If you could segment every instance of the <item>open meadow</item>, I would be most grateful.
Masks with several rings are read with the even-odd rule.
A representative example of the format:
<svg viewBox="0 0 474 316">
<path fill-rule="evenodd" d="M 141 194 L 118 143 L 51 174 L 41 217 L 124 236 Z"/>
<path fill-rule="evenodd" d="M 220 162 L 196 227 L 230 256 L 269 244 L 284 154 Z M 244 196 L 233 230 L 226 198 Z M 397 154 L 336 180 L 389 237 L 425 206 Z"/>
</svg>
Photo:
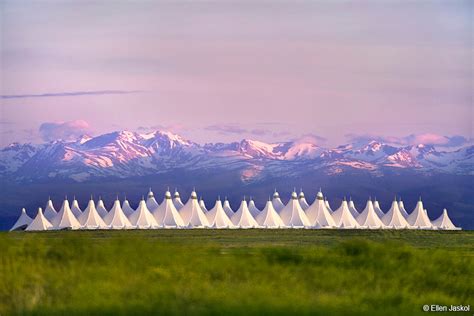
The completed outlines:
<svg viewBox="0 0 474 316">
<path fill-rule="evenodd" d="M 300 314 L 323 315 L 408 315 L 425 314 L 421 308 L 426 304 L 471 304 L 471 315 L 474 302 L 474 231 L 432 231 L 290 230 L 196 230 L 111 231 L 73 231 L 34 233 L 0 233 L 0 315 L 123 315 L 127 314 L 198 315 L 259 315 Z"/>
</svg>

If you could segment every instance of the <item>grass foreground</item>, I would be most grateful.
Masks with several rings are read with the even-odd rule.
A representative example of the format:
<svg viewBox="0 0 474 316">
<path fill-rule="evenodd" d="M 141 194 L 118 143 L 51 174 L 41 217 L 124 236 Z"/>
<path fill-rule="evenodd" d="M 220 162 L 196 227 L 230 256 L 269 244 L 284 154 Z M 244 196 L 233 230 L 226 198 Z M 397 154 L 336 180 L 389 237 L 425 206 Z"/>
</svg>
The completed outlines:
<svg viewBox="0 0 474 316">
<path fill-rule="evenodd" d="M 121 231 L 18 233 L 0 233 L 0 315 L 126 315 L 130 314 L 195 315 L 277 315 L 300 314 L 323 315 L 407 315 L 426 314 L 421 307 L 426 304 L 452 305 L 471 304 L 471 316 L 474 302 L 474 231 L 389 231 L 295 230 L 154 230 L 150 231 Z"/>
</svg>

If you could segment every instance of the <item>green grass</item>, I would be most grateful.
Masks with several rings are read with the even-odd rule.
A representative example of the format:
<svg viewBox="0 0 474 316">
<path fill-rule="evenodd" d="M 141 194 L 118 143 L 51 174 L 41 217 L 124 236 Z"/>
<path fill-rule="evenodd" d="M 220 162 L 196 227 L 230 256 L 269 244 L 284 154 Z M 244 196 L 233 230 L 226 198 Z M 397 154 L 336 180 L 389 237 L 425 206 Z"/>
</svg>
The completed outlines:
<svg viewBox="0 0 474 316">
<path fill-rule="evenodd" d="M 0 315 L 20 314 L 25 315 L 118 315 L 122 314 L 251 315 L 307 314 L 318 315 L 423 315 L 422 308 L 424 304 L 470 304 L 474 309 L 474 232 L 408 231 L 266 230 L 238 230 L 234 231 L 202 230 L 155 230 L 151 231 L 56 232 L 36 233 L 0 233 Z"/>
</svg>

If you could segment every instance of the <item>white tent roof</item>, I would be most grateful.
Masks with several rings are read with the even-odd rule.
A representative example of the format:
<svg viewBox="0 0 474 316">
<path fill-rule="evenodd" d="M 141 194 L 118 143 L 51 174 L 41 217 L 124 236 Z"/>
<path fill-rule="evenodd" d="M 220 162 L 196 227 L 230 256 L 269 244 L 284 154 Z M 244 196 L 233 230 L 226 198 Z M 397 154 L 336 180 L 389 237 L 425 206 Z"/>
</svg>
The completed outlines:
<svg viewBox="0 0 474 316">
<path fill-rule="evenodd" d="M 125 215 L 128 217 L 136 211 L 130 206 L 129 202 L 125 197 L 125 199 L 122 204 L 122 209 Z"/>
<path fill-rule="evenodd" d="M 332 214 L 334 212 L 331 207 L 327 199 L 325 199 L 325 204 L 327 208 L 330 212 Z"/>
<path fill-rule="evenodd" d="M 254 228 L 258 227 L 258 224 L 254 218 L 251 214 L 246 201 L 244 200 L 243 199 L 239 208 L 231 218 L 232 223 L 236 226 L 240 228 Z"/>
<path fill-rule="evenodd" d="M 25 230 L 28 226 L 33 220 L 32 218 L 27 215 L 25 208 L 22 208 L 21 213 L 19 217 L 15 223 L 10 230 L 11 231 L 21 230 Z"/>
<path fill-rule="evenodd" d="M 70 209 L 69 202 L 67 199 L 65 199 L 60 210 L 56 216 L 55 216 L 51 222 L 53 231 L 54 230 L 71 229 L 77 229 L 81 228 L 81 225 Z"/>
<path fill-rule="evenodd" d="M 408 213 L 405 208 L 404 205 L 403 201 L 401 199 L 398 204 L 401 214 L 406 218 L 404 219 L 408 218 Z"/>
<path fill-rule="evenodd" d="M 104 204 L 103 200 L 99 197 L 99 199 L 96 206 L 96 209 L 98 213 L 103 219 L 107 216 L 108 212 L 104 205 Z"/>
<path fill-rule="evenodd" d="M 157 222 L 154 217 L 150 212 L 147 207 L 145 201 L 142 199 L 139 204 L 137 209 L 129 216 L 129 220 L 132 225 L 136 228 L 141 229 L 148 229 L 157 228 L 158 226 Z"/>
<path fill-rule="evenodd" d="M 372 201 L 369 199 L 367 202 L 366 207 L 356 219 L 359 225 L 364 228 L 375 229 L 379 229 L 384 228 L 385 225 L 383 224 L 381 220 L 376 213 Z"/>
<path fill-rule="evenodd" d="M 74 197 L 73 201 L 71 205 L 71 210 L 75 217 L 78 218 L 82 213 L 82 211 L 79 206 L 78 202 L 75 197 Z"/>
<path fill-rule="evenodd" d="M 309 204 L 307 202 L 305 198 L 304 192 L 301 190 L 298 196 L 298 198 L 300 205 L 305 212 L 309 207 Z"/>
<path fill-rule="evenodd" d="M 168 190 L 165 193 L 165 197 L 162 203 L 158 208 L 153 211 L 153 215 L 159 227 L 168 228 L 180 228 L 185 226 L 185 225 L 178 211 L 175 206 L 174 201 L 172 201 L 171 194 Z"/>
<path fill-rule="evenodd" d="M 354 204 L 354 203 L 350 197 L 350 199 L 348 205 L 349 210 L 354 218 L 357 218 L 360 214 L 357 210 Z"/>
<path fill-rule="evenodd" d="M 112 209 L 107 213 L 107 215 L 103 218 L 106 225 L 108 225 L 110 229 L 129 229 L 134 228 L 124 213 L 120 205 L 120 202 L 117 198 L 114 202 Z"/>
<path fill-rule="evenodd" d="M 227 199 L 226 197 L 225 200 L 223 204 L 223 208 L 226 214 L 229 218 L 230 220 L 232 217 L 235 213 L 232 209 L 228 200 Z"/>
<path fill-rule="evenodd" d="M 452 222 L 449 217 L 446 209 L 443 209 L 443 211 L 442 215 L 432 222 L 433 226 L 434 226 L 439 229 L 448 230 L 461 230 L 461 228 L 460 227 L 456 227 Z"/>
<path fill-rule="evenodd" d="M 402 214 L 399 208 L 398 204 L 396 200 L 395 199 L 392 203 L 390 210 L 382 217 L 382 221 L 387 227 L 396 229 L 407 228 L 409 227 L 409 225 L 405 218 Z"/>
<path fill-rule="evenodd" d="M 375 211 L 379 218 L 382 218 L 385 214 L 382 210 L 377 199 L 375 199 L 373 203 L 373 206 Z"/>
<path fill-rule="evenodd" d="M 310 222 L 305 213 L 301 207 L 296 192 L 293 192 L 290 200 L 286 206 L 281 210 L 279 214 L 285 225 L 290 227 L 297 228 L 309 227 L 311 226 Z"/>
<path fill-rule="evenodd" d="M 175 200 L 168 189 L 161 205 L 157 203 L 158 207 L 151 211 L 147 208 L 147 200 L 143 198 L 135 212 L 125 198 L 122 208 L 117 198 L 109 213 L 105 207 L 101 198 L 95 207 L 92 197 L 83 213 L 75 197 L 71 207 L 66 197 L 59 212 L 55 211 L 51 198 L 47 201 L 45 214 L 40 208 L 35 218 L 31 220 L 24 208 L 11 230 L 36 230 L 87 229 L 106 229 L 189 228 L 199 227 L 224 228 L 351 228 L 364 228 L 377 229 L 381 228 L 400 229 L 437 229 L 456 230 L 461 228 L 456 227 L 450 219 L 446 210 L 435 221 L 430 221 L 427 210 L 423 206 L 421 198 L 411 214 L 407 214 L 402 201 L 395 200 L 385 215 L 376 201 L 368 200 L 364 210 L 359 214 L 352 201 L 344 200 L 335 212 L 331 212 L 328 207 L 328 202 L 320 190 L 317 195 L 314 203 L 304 210 L 302 205 L 306 202 L 303 192 L 293 192 L 290 200 L 286 206 L 281 202 L 278 192 L 273 193 L 273 198 L 266 203 L 264 210 L 260 211 L 251 198 L 249 204 L 244 198 L 238 209 L 234 214 L 227 199 L 223 203 L 219 198 L 211 210 L 207 210 L 203 199 L 199 200 L 194 189 L 187 203 L 178 211 L 175 205 L 176 201 L 180 201 L 179 193 L 175 192 Z M 156 202 L 151 189 L 147 199 Z M 279 212 L 275 209 L 275 205 L 284 206 Z M 47 211 L 52 220 L 45 215 Z M 80 216 L 75 216 L 74 212 Z"/>
<path fill-rule="evenodd" d="M 218 199 L 215 204 L 214 208 L 208 211 L 206 215 L 208 219 L 211 228 L 235 228 L 235 227 L 232 222 L 226 214 L 223 208 L 222 203 L 220 199 Z"/>
<path fill-rule="evenodd" d="M 96 209 L 95 204 L 92 198 L 91 198 L 88 203 L 88 204 L 86 208 L 79 217 L 78 219 L 83 229 L 105 229 L 108 227 L 100 216 Z"/>
<path fill-rule="evenodd" d="M 352 215 L 349 210 L 347 201 L 343 200 L 340 207 L 335 211 L 332 214 L 334 220 L 337 227 L 342 228 L 349 228 L 347 229 L 356 228 L 360 228 L 358 223 L 354 217 Z"/>
<path fill-rule="evenodd" d="M 159 204 L 154 197 L 154 195 L 150 187 L 147 197 L 146 205 L 148 209 L 152 211 L 156 209 L 159 205 Z"/>
<path fill-rule="evenodd" d="M 39 208 L 36 216 L 33 220 L 28 226 L 25 230 L 26 231 L 42 231 L 47 230 L 52 228 L 52 225 L 46 218 L 43 214 L 41 208 Z"/>
<path fill-rule="evenodd" d="M 190 227 L 194 227 L 198 228 L 209 227 L 209 223 L 206 216 L 198 202 L 196 192 L 193 190 L 189 199 L 187 202 L 179 212 L 183 221 L 185 226 Z"/>
<path fill-rule="evenodd" d="M 199 202 L 199 204 L 204 213 L 207 213 L 208 211 L 205 204 L 204 200 L 202 198 L 202 196 Z"/>
<path fill-rule="evenodd" d="M 249 210 L 253 217 L 255 218 L 259 215 L 261 211 L 256 207 L 255 203 L 251 197 L 248 205 Z"/>
<path fill-rule="evenodd" d="M 321 191 L 319 191 L 314 202 L 305 212 L 312 227 L 329 228 L 336 227 L 336 224 L 330 212 L 327 208 L 323 195 Z"/>
<path fill-rule="evenodd" d="M 274 207 L 277 212 L 280 213 L 281 211 L 285 206 L 284 204 L 281 200 L 278 192 L 275 190 L 272 201 Z"/>
<path fill-rule="evenodd" d="M 57 212 L 54 207 L 51 199 L 49 198 L 46 204 L 45 210 L 44 212 L 44 216 L 48 219 L 49 223 L 57 214 Z"/>
<path fill-rule="evenodd" d="M 413 212 L 408 216 L 407 221 L 411 227 L 412 228 L 425 229 L 429 229 L 433 227 L 425 211 L 424 210 L 422 200 L 421 202 L 421 198 L 417 203 L 415 208 Z"/>
<path fill-rule="evenodd" d="M 184 206 L 183 202 L 181 200 L 179 192 L 176 190 L 174 194 L 173 203 L 175 207 L 178 211 Z"/>
<path fill-rule="evenodd" d="M 266 204 L 265 208 L 256 216 L 256 220 L 259 226 L 266 228 L 276 228 L 285 227 L 285 225 L 283 221 L 276 211 L 273 206 L 273 203 L 269 200 Z"/>
</svg>

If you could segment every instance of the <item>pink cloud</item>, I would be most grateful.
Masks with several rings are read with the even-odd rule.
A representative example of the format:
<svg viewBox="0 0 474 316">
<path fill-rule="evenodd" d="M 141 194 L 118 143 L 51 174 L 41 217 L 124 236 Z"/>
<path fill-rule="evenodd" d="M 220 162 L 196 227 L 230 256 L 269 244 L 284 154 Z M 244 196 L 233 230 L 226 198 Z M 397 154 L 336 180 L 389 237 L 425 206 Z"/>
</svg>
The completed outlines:
<svg viewBox="0 0 474 316">
<path fill-rule="evenodd" d="M 442 146 L 443 147 L 458 146 L 462 145 L 470 141 L 463 136 L 458 135 L 448 136 L 444 136 L 432 133 L 423 133 L 421 134 L 411 134 L 407 136 L 402 137 L 388 136 L 380 136 L 369 134 L 347 134 L 346 137 L 352 142 L 358 142 L 365 143 L 371 141 L 377 141 L 385 143 L 405 146 L 422 144 Z"/>
<path fill-rule="evenodd" d="M 91 133 L 91 128 L 88 122 L 81 120 L 72 120 L 74 121 L 60 122 L 46 122 L 40 125 L 39 132 L 43 140 L 47 141 L 60 140 L 74 140 L 82 135 L 86 134 Z"/>
<path fill-rule="evenodd" d="M 175 123 L 171 123 L 173 124 L 162 125 L 164 124 L 158 124 L 150 126 L 139 126 L 136 130 L 136 131 L 141 132 L 151 132 L 159 130 L 167 131 L 175 133 L 178 133 L 183 132 L 188 130 L 188 128 L 183 124 Z"/>
<path fill-rule="evenodd" d="M 248 130 L 242 127 L 235 125 L 219 124 L 216 124 L 205 127 L 205 130 L 210 131 L 216 132 L 220 134 L 244 134 L 248 133 Z"/>
<path fill-rule="evenodd" d="M 416 135 L 414 134 L 410 135 L 405 138 L 408 143 L 411 144 L 424 144 L 443 145 L 448 144 L 450 139 L 448 137 L 435 134 L 431 133 L 426 133 L 424 134 L 420 134 Z"/>
<path fill-rule="evenodd" d="M 293 141 L 298 144 L 312 144 L 320 146 L 328 141 L 327 140 L 327 139 L 323 137 L 313 134 L 306 134 L 294 140 Z"/>
</svg>

